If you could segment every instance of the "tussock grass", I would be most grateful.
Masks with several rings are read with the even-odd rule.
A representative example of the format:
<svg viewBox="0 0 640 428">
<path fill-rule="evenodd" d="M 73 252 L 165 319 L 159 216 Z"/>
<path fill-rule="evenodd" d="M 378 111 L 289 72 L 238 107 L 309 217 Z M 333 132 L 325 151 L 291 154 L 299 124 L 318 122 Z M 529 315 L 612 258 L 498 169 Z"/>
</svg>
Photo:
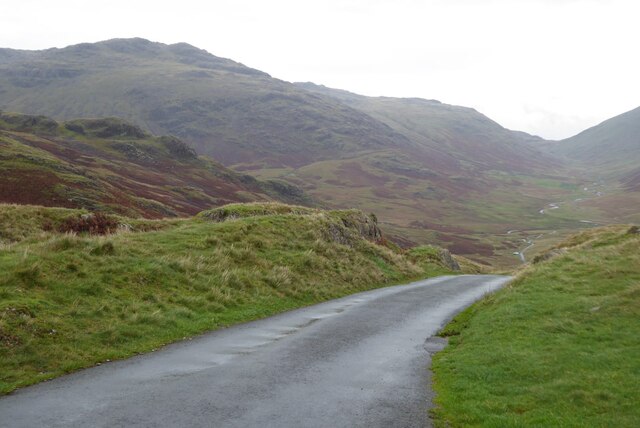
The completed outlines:
<svg viewBox="0 0 640 428">
<path fill-rule="evenodd" d="M 281 203 L 271 202 L 273 203 L 244 203 L 230 204 L 220 207 L 204 211 L 198 214 L 198 216 L 204 218 L 215 221 L 222 221 L 250 217 L 270 215 L 284 215 L 288 214 L 297 215 L 308 215 L 320 213 L 320 210 L 301 206 L 290 205 Z"/>
<path fill-rule="evenodd" d="M 640 322 L 640 235 L 627 225 L 587 230 L 561 243 L 546 257 L 526 269 L 505 289 L 475 304 L 455 318 L 440 334 L 450 337 L 450 346 L 435 356 L 433 366 L 438 407 L 433 413 L 438 426 L 601 426 L 640 427 L 640 358 Z"/>
<path fill-rule="evenodd" d="M 60 208 L 50 208 L 27 206 L 12 204 L 0 204 L 0 243 L 7 245 L 13 242 L 22 240 L 26 238 L 59 228 L 62 223 L 66 219 L 79 213 L 84 213 L 83 211 Z"/>
<path fill-rule="evenodd" d="M 223 222 L 212 222 L 204 216 L 178 220 L 145 221 L 119 218 L 123 222 L 133 225 L 132 229 L 103 236 L 57 232 L 57 228 L 42 227 L 46 220 L 60 224 L 70 215 L 77 216 L 79 211 L 0 205 L 0 230 L 10 231 L 12 241 L 0 247 L 0 391 L 5 393 L 19 387 L 104 361 L 127 357 L 191 335 L 360 291 L 413 279 L 451 272 L 438 261 L 418 256 L 409 257 L 396 248 L 377 244 L 364 238 L 375 239 L 377 230 L 372 218 L 356 211 L 325 212 L 316 210 L 311 214 L 283 213 L 281 206 L 269 214 L 270 207 L 247 206 L 245 210 L 262 213 Z M 229 210 L 240 211 L 246 207 L 232 206 Z"/>
</svg>

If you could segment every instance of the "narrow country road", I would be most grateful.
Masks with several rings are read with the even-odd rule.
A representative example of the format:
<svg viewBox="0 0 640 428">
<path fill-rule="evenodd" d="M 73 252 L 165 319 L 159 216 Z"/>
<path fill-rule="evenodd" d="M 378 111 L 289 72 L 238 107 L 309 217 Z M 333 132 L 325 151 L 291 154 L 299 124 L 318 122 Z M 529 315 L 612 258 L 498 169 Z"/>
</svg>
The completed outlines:
<svg viewBox="0 0 640 428">
<path fill-rule="evenodd" d="M 96 367 L 18 391 L 0 399 L 0 427 L 369 427 L 421 427 L 429 425 L 427 413 L 431 398 L 429 371 L 431 341 L 427 341 L 447 320 L 464 307 L 507 282 L 510 277 L 465 275 L 438 278 L 365 292 L 261 320 L 209 333 L 191 340 L 168 346 L 156 352 Z"/>
</svg>

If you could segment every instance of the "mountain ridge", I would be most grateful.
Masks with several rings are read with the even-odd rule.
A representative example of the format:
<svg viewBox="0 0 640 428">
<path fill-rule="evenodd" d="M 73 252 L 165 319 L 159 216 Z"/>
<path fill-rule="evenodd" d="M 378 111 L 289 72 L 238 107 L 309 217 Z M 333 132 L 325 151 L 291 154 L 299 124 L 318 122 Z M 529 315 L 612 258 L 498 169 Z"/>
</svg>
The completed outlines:
<svg viewBox="0 0 640 428">
<path fill-rule="evenodd" d="M 615 177 L 628 173 L 640 163 L 640 107 L 636 108 L 613 117 L 585 130 L 574 136 L 563 140 L 543 145 L 548 151 L 587 166 L 596 166 L 608 174 Z"/>
<path fill-rule="evenodd" d="M 512 160 L 516 160 L 523 166 L 527 165 L 526 157 L 540 157 L 540 153 L 534 148 L 522 143 L 534 141 L 544 141 L 540 138 L 520 131 L 511 131 L 471 107 L 467 107 L 447 104 L 437 100 L 431 100 L 413 97 L 409 98 L 386 97 L 368 97 L 344 90 L 338 90 L 308 82 L 295 84 L 310 91 L 335 98 L 363 111 L 432 150 L 441 150 L 440 144 L 453 138 L 457 139 L 457 147 L 452 144 L 447 145 L 447 153 L 454 152 L 460 158 L 472 163 L 482 152 L 474 149 L 456 153 L 462 142 L 474 137 L 481 145 L 500 143 L 499 147 L 492 148 L 493 152 L 501 151 L 500 155 L 517 150 L 523 152 L 520 156 L 510 153 Z M 553 159 L 546 158 L 543 162 L 554 163 Z"/>
<path fill-rule="evenodd" d="M 261 162 L 276 165 L 305 163 L 310 156 L 327 158 L 337 150 L 351 152 L 372 146 L 394 145 L 398 142 L 409 143 L 403 137 L 364 114 L 337 103 L 320 101 L 311 94 L 287 83 L 233 61 L 220 58 L 186 44 L 167 45 L 140 39 L 117 39 L 91 44 L 72 45 L 66 48 L 15 54 L 12 61 L 0 64 L 0 104 L 5 109 L 32 114 L 43 114 L 60 120 L 90 116 L 97 117 L 118 116 L 142 126 L 157 134 L 171 133 L 187 140 L 203 154 L 211 155 L 228 165 L 259 155 Z M 91 58 L 91 66 L 85 66 L 87 58 Z"/>
</svg>

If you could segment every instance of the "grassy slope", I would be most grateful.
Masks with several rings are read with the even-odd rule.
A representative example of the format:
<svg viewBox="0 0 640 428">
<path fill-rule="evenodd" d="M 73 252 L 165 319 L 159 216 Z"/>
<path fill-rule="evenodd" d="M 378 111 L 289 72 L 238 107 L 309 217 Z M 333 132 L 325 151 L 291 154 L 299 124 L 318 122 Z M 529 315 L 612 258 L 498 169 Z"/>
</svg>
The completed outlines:
<svg viewBox="0 0 640 428">
<path fill-rule="evenodd" d="M 380 240 L 374 221 L 358 211 L 320 211 L 306 208 L 262 205 L 227 206 L 189 219 L 157 220 L 119 219 L 133 227 L 134 232 L 121 232 L 108 236 L 76 236 L 55 232 L 66 217 L 79 215 L 76 210 L 0 205 L 0 298 L 0 391 L 4 392 L 108 359 L 124 358 L 191 335 L 360 291 L 422 277 L 452 272 L 441 262 L 437 248 L 421 248 L 408 253 L 364 239 Z M 463 267 L 472 270 L 476 268 L 464 262 Z"/>
<path fill-rule="evenodd" d="M 510 131 L 472 108 L 445 104 L 438 101 L 415 98 L 369 97 L 308 83 L 299 86 L 312 92 L 335 99 L 366 113 L 386 124 L 411 140 L 415 146 L 428 151 L 431 156 L 440 156 L 442 161 L 453 159 L 474 165 L 477 169 L 496 167 L 506 171 L 514 170 L 522 172 L 540 170 L 547 172 L 560 165 L 558 161 L 552 157 L 545 157 L 530 143 L 544 140 L 524 133 Z"/>
<path fill-rule="evenodd" d="M 638 168 L 640 161 L 640 153 L 638 149 L 640 142 L 640 107 L 628 112 L 618 115 L 584 131 L 577 135 L 561 141 L 542 144 L 541 148 L 551 152 L 585 164 L 590 167 L 597 166 L 602 176 L 619 178 L 624 173 Z"/>
<path fill-rule="evenodd" d="M 48 118 L 0 112 L 0 169 L 3 179 L 0 185 L 0 201 L 5 202 L 96 209 L 134 216 L 159 217 L 194 214 L 205 208 L 227 203 L 274 199 L 289 202 L 306 202 L 305 197 L 299 189 L 281 182 L 262 181 L 234 172 L 207 158 L 197 156 L 194 151 L 175 137 L 153 137 L 137 127 L 117 119 L 87 119 L 58 123 Z"/>
<path fill-rule="evenodd" d="M 433 366 L 438 407 L 434 413 L 438 426 L 640 426 L 640 388 L 640 348 L 638 340 L 640 336 L 640 235 L 627 225 L 589 230 L 568 240 L 553 250 L 557 254 L 530 267 L 505 289 L 469 308 L 443 330 L 443 334 L 451 336 L 449 346 L 435 357 Z"/>
</svg>

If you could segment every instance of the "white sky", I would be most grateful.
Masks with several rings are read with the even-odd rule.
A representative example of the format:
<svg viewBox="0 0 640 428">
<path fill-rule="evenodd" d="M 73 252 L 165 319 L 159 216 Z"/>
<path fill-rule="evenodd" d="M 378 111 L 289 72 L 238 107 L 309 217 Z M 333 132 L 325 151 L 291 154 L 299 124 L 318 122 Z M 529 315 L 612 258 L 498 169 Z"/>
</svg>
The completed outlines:
<svg viewBox="0 0 640 428">
<path fill-rule="evenodd" d="M 121 37 L 140 37 L 167 43 L 183 41 L 207 50 L 215 55 L 233 59 L 287 81 L 310 81 L 363 94 L 437 99 L 443 102 L 473 107 L 505 126 L 551 138 L 567 137 L 610 117 L 640 106 L 640 0 L 628 0 L 256 0 L 168 1 L 102 0 L 22 0 L 0 2 L 0 47 L 39 49 Z"/>
</svg>

